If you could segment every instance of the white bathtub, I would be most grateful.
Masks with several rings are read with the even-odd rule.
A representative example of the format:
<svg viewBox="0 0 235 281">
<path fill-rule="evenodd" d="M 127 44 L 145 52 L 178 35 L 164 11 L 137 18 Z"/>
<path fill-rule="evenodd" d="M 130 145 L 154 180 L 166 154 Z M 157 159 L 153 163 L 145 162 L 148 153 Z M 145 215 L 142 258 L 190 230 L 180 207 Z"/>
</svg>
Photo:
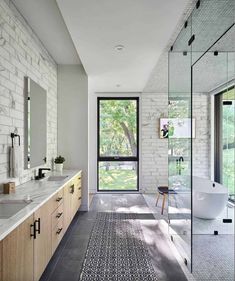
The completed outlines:
<svg viewBox="0 0 235 281">
<path fill-rule="evenodd" d="M 204 219 L 215 219 L 224 209 L 228 200 L 228 190 L 222 185 L 218 183 L 210 181 L 210 180 L 197 177 L 193 177 L 193 216 Z"/>
</svg>

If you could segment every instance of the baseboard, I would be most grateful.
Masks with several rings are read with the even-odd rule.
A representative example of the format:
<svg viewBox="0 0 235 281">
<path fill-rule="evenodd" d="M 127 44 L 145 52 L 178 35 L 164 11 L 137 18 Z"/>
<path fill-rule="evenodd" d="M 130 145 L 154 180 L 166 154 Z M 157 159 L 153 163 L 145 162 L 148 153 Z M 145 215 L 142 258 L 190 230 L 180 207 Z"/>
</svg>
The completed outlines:
<svg viewBox="0 0 235 281">
<path fill-rule="evenodd" d="M 89 208 L 87 204 L 82 204 L 79 209 L 79 211 L 89 211 Z"/>
</svg>

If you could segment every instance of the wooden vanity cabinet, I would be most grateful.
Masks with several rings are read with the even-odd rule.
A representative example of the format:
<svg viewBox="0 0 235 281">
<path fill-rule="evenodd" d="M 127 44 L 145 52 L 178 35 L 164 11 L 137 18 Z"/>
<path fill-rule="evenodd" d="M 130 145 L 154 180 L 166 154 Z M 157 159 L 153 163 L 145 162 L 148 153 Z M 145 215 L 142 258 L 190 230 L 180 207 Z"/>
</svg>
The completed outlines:
<svg viewBox="0 0 235 281">
<path fill-rule="evenodd" d="M 81 196 L 82 180 L 82 174 L 80 173 L 75 177 L 74 181 L 75 187 L 75 193 L 74 206 L 75 214 L 81 205 L 81 201 L 82 195 Z"/>
<path fill-rule="evenodd" d="M 64 192 L 63 188 L 55 194 L 52 198 L 51 201 L 52 199 L 52 211 L 56 210 L 62 203 L 63 205 L 64 196 Z"/>
<path fill-rule="evenodd" d="M 34 216 L 32 215 L 28 218 L 7 236 L 2 242 L 2 257 L 4 257 L 2 260 L 2 281 L 30 281 L 34 280 L 34 273 L 33 275 L 34 267 L 34 248 L 33 229 L 32 227 L 34 223 Z"/>
<path fill-rule="evenodd" d="M 64 228 L 64 202 L 62 202 L 54 211 L 52 214 L 51 218 L 52 218 L 51 232 L 52 242 L 52 256 L 59 243 L 63 237 L 65 231 Z"/>
<path fill-rule="evenodd" d="M 45 203 L 28 218 L 9 234 L 0 242 L 0 281 L 38 281 L 45 269 L 49 261 L 61 240 L 66 230 L 71 222 L 81 203 L 81 173 L 79 173 L 73 178 L 50 199 Z"/>
<path fill-rule="evenodd" d="M 71 206 L 73 191 L 73 186 L 72 182 L 69 182 L 64 188 L 64 230 L 66 231 L 71 221 L 72 217 L 71 210 Z"/>
<path fill-rule="evenodd" d="M 54 228 L 53 227 L 51 232 L 52 238 L 52 256 L 60 242 L 63 237 L 64 233 L 64 226 L 63 215 L 58 221 Z"/>
<path fill-rule="evenodd" d="M 64 188 L 64 226 L 65 230 L 67 229 L 72 220 L 74 216 L 78 210 L 81 204 L 81 176 L 82 178 L 81 172 L 73 178 Z"/>
<path fill-rule="evenodd" d="M 2 261 L 2 280 L 7 281 L 38 281 L 46 267 L 52 255 L 52 244 L 51 229 L 52 223 L 51 216 L 54 204 L 54 197 L 44 204 L 32 215 L 2 240 L 2 254 L 4 258 Z"/>
</svg>

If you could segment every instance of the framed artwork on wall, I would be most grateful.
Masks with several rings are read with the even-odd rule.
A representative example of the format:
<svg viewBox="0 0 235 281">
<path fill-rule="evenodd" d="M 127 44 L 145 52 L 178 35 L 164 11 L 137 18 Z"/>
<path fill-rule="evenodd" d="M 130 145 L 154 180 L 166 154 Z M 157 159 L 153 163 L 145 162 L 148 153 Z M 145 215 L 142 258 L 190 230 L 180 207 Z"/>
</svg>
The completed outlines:
<svg viewBox="0 0 235 281">
<path fill-rule="evenodd" d="M 160 118 L 160 138 L 174 138 L 179 139 L 186 138 L 184 139 L 191 138 L 191 118 Z M 192 121 L 192 137 L 195 138 L 195 118 L 193 118 Z"/>
</svg>

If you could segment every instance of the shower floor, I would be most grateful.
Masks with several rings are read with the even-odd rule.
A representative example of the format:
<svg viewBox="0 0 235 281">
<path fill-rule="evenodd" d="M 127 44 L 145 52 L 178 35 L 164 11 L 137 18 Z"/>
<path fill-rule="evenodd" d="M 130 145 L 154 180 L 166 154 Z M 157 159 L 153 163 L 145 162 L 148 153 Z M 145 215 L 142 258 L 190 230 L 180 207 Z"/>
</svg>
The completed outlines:
<svg viewBox="0 0 235 281">
<path fill-rule="evenodd" d="M 234 281 L 234 235 L 193 235 L 193 275 L 196 280 L 201 281 Z"/>
<path fill-rule="evenodd" d="M 234 265 L 235 259 L 234 244 L 234 207 L 228 206 L 224 210 L 220 217 L 214 220 L 206 220 L 194 217 L 193 218 L 193 233 L 192 240 L 193 249 L 192 253 L 193 269 L 193 275 L 188 272 L 187 276 L 188 280 L 193 281 L 234 281 Z M 170 233 L 178 233 L 177 235 L 173 235 L 174 240 L 174 244 L 183 258 L 187 258 L 189 262 L 188 269 L 190 268 L 191 246 L 191 220 L 182 220 L 175 218 L 177 219 L 171 221 L 171 228 L 169 228 Z M 143 195 L 151 209 L 157 220 L 162 219 L 168 221 L 168 216 L 166 211 L 162 217 L 161 212 L 161 200 L 158 207 L 155 206 L 156 199 L 156 195 L 150 194 Z M 223 223 L 223 218 L 228 218 L 232 219 L 232 223 Z M 214 235 L 214 231 L 218 231 L 218 235 Z M 186 230 L 184 234 L 182 230 Z M 173 232 L 170 231 L 172 227 Z"/>
</svg>

